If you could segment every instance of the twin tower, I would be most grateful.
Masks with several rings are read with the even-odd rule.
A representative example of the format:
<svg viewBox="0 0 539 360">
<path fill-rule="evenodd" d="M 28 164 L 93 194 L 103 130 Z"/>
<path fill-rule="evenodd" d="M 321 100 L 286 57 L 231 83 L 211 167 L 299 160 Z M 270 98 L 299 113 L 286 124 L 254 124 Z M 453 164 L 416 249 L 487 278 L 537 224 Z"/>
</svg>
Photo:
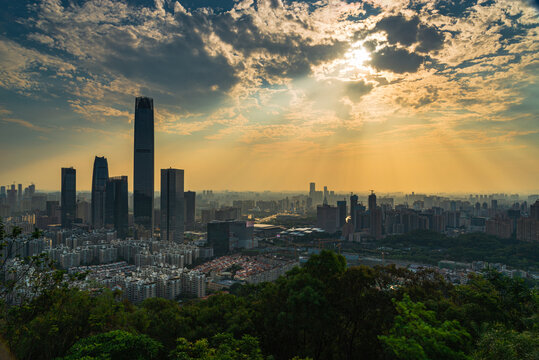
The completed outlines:
<svg viewBox="0 0 539 360">
<path fill-rule="evenodd" d="M 154 217 L 154 114 L 153 99 L 146 97 L 137 97 L 135 101 L 134 144 L 134 169 L 133 196 L 134 222 L 137 232 L 151 236 L 153 232 Z M 162 240 L 179 242 L 183 241 L 185 214 L 184 189 L 184 171 L 179 169 L 161 169 L 161 216 L 160 227 Z M 108 177 L 106 159 L 97 157 L 94 166 L 94 177 L 92 187 L 92 221 L 95 227 L 101 225 L 103 215 L 101 213 L 102 206 L 98 195 L 94 198 L 94 186 L 102 187 L 100 178 Z"/>
</svg>

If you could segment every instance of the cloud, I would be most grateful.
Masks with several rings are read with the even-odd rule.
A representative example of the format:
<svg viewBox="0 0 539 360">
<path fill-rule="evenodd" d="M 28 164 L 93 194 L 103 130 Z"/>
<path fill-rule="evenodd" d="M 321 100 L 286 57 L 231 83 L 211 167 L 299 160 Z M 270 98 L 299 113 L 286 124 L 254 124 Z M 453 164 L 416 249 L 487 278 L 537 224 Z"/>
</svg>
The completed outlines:
<svg viewBox="0 0 539 360">
<path fill-rule="evenodd" d="M 355 102 L 359 102 L 362 97 L 367 94 L 372 90 L 373 86 L 372 84 L 367 83 L 363 81 L 352 81 L 354 82 L 349 82 L 346 86 L 347 94 L 350 99 Z"/>
<path fill-rule="evenodd" d="M 393 45 L 398 44 L 409 46 L 416 43 L 419 43 L 416 49 L 417 51 L 426 52 L 440 49 L 443 45 L 444 41 L 444 36 L 436 27 L 423 24 L 420 23 L 420 19 L 418 16 L 414 16 L 409 19 L 400 14 L 382 18 L 376 25 L 375 30 L 381 30 L 386 33 L 388 42 Z"/>
<path fill-rule="evenodd" d="M 50 131 L 50 129 L 39 126 L 36 125 L 28 121 L 20 119 L 12 118 L 2 118 L 2 121 L 8 123 L 13 123 L 27 128 L 33 130 L 40 132 L 46 132 Z"/>
<path fill-rule="evenodd" d="M 372 59 L 370 63 L 378 70 L 388 70 L 400 74 L 408 72 L 416 72 L 425 59 L 423 56 L 410 52 L 407 50 L 402 48 L 398 48 L 394 46 L 387 46 L 373 53 L 372 54 Z"/>
</svg>

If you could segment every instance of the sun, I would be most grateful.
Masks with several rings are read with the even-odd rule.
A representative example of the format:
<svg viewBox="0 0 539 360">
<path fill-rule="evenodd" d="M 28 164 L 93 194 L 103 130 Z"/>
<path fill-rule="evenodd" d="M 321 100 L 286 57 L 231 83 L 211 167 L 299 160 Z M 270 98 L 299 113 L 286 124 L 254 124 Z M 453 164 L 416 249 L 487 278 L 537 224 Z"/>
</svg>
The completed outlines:
<svg viewBox="0 0 539 360">
<path fill-rule="evenodd" d="M 357 67 L 362 67 L 367 61 L 371 60 L 371 56 L 370 52 L 366 50 L 363 46 L 359 45 L 360 46 L 355 46 L 350 49 L 344 56 L 347 62 L 350 66 Z"/>
</svg>

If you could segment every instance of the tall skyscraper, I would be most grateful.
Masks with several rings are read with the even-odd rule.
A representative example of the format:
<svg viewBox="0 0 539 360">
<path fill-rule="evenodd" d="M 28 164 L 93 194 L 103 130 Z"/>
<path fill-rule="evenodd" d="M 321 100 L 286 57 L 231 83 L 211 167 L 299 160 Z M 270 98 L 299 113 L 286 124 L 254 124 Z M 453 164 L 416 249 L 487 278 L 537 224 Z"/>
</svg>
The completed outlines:
<svg viewBox="0 0 539 360">
<path fill-rule="evenodd" d="M 355 232 L 358 228 L 356 210 L 357 212 L 358 196 L 356 195 L 351 194 L 350 199 L 350 212 L 351 220 L 354 226 L 354 230 Z"/>
<path fill-rule="evenodd" d="M 185 220 L 186 230 L 193 230 L 195 225 L 195 216 L 196 208 L 195 203 L 196 193 L 192 191 L 186 191 L 188 192 L 184 192 L 185 206 L 186 211 L 185 212 Z"/>
<path fill-rule="evenodd" d="M 314 182 L 311 182 L 310 185 L 309 195 L 312 199 L 315 195 L 316 189 L 316 186 Z"/>
<path fill-rule="evenodd" d="M 63 228 L 71 228 L 72 224 L 76 217 L 76 169 L 71 167 L 69 168 L 62 168 L 61 171 L 61 224 Z"/>
<path fill-rule="evenodd" d="M 105 213 L 106 199 L 105 194 L 108 178 L 108 163 L 106 157 L 97 157 L 96 155 L 94 162 L 92 183 L 91 204 L 91 221 L 94 228 L 102 228 L 105 223 Z"/>
<path fill-rule="evenodd" d="M 373 191 L 372 189 L 371 192 L 371 193 L 368 198 L 368 206 L 369 210 L 374 209 L 376 208 L 377 204 L 376 196 Z"/>
<path fill-rule="evenodd" d="M 185 221 L 184 183 L 184 171 L 179 169 L 171 169 L 161 169 L 161 220 L 160 224 L 161 236 L 161 240 L 168 241 L 182 242 L 184 233 Z"/>
<path fill-rule="evenodd" d="M 346 221 L 347 214 L 346 201 L 344 200 L 342 201 L 337 201 L 338 215 L 338 225 L 339 229 L 341 229 L 345 223 Z"/>
<path fill-rule="evenodd" d="M 18 208 L 20 211 L 21 207 L 21 203 L 23 198 L 23 191 L 22 184 L 18 184 L 17 201 Z"/>
<path fill-rule="evenodd" d="M 106 191 L 105 224 L 108 225 L 113 226 L 116 231 L 119 238 L 124 238 L 127 236 L 128 228 L 128 177 L 126 176 L 109 177 L 106 184 Z"/>
<path fill-rule="evenodd" d="M 146 97 L 137 97 L 135 103 L 134 140 L 134 184 L 133 182 L 134 220 L 135 224 L 151 231 L 153 230 L 153 205 L 154 183 L 154 118 L 153 99 Z"/>
<path fill-rule="evenodd" d="M 377 208 L 377 203 L 376 196 L 373 190 L 371 190 L 371 193 L 368 198 L 369 216 L 369 222 L 370 234 L 377 239 L 381 238 L 382 229 L 382 211 Z"/>
</svg>

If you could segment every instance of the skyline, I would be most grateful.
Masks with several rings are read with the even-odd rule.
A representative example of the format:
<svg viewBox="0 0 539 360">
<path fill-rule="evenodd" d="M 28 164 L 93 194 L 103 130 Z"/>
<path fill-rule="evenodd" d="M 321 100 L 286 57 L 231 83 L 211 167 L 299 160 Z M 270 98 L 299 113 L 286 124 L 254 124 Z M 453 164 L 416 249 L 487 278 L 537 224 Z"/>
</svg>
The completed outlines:
<svg viewBox="0 0 539 360">
<path fill-rule="evenodd" d="M 0 20 L 0 153 L 0 184 L 35 183 L 39 189 L 60 190 L 60 168 L 73 166 L 77 171 L 77 191 L 90 191 L 94 156 L 106 156 L 111 175 L 128 175 L 129 191 L 133 189 L 133 101 L 136 96 L 152 96 L 155 106 L 155 146 L 154 189 L 159 192 L 160 168 L 185 169 L 185 190 L 306 191 L 310 180 L 340 192 L 375 188 L 377 192 L 478 193 L 538 193 L 539 189 L 539 104 L 538 11 L 527 1 L 467 1 L 453 7 L 447 1 L 401 2 L 370 1 L 351 3 L 336 1 L 319 2 L 317 6 L 304 2 L 258 1 L 219 2 L 207 1 L 197 9 L 194 1 L 73 1 L 42 0 L 30 5 L 11 2 Z M 91 39 L 82 35 L 93 28 Z"/>
</svg>

